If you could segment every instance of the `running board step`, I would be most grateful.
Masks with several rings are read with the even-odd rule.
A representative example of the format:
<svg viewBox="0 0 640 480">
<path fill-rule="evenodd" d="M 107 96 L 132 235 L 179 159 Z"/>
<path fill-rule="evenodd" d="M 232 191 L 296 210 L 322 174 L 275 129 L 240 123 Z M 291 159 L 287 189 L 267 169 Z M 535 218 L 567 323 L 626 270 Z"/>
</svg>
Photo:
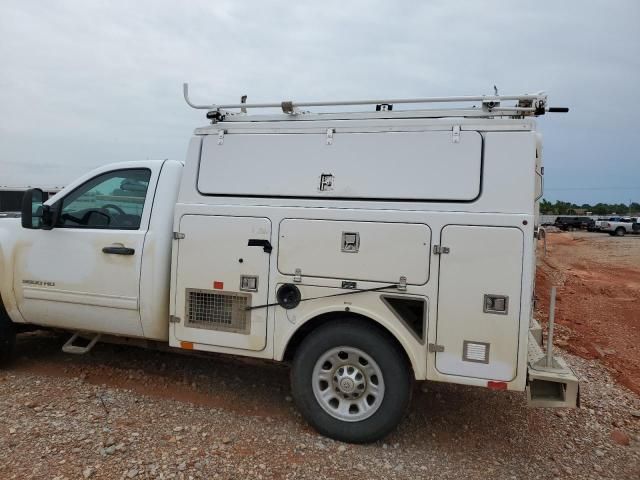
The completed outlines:
<svg viewBox="0 0 640 480">
<path fill-rule="evenodd" d="M 85 354 L 89 352 L 95 345 L 97 343 L 101 336 L 100 334 L 94 334 L 87 345 L 85 346 L 74 345 L 74 342 L 81 336 L 81 332 L 77 332 L 63 345 L 62 350 L 63 352 L 73 354 Z"/>
<path fill-rule="evenodd" d="M 575 408 L 579 407 L 579 381 L 575 375 L 562 358 L 553 356 L 552 366 L 546 366 L 546 357 L 533 334 L 529 332 L 528 359 L 528 383 L 526 388 L 528 405 L 532 407 Z"/>
</svg>

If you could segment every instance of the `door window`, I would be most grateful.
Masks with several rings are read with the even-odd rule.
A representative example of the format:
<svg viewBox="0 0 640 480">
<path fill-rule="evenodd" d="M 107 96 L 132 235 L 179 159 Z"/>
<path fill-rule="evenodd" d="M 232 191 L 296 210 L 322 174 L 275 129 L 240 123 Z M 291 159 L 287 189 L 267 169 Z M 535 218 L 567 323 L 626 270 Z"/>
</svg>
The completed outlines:
<svg viewBox="0 0 640 480">
<path fill-rule="evenodd" d="M 82 185 L 65 197 L 62 201 L 62 208 L 57 227 L 80 228 L 123 229 L 135 230 L 139 229 L 151 173 L 149 169 L 127 169 L 114 171 L 97 176 Z"/>
</svg>

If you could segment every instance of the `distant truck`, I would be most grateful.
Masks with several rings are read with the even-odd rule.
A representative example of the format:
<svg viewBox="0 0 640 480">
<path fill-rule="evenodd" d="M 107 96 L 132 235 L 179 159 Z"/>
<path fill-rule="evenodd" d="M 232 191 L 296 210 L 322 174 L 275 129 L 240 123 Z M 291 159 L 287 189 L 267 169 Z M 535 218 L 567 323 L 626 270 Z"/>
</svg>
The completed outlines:
<svg viewBox="0 0 640 480">
<path fill-rule="evenodd" d="M 595 231 L 602 231 L 602 227 L 604 223 L 612 221 L 618 221 L 624 217 L 616 216 L 612 216 L 614 217 L 600 217 L 595 221 L 594 230 Z"/>
<path fill-rule="evenodd" d="M 213 352 L 290 362 L 292 396 L 306 420 L 321 433 L 343 441 L 368 442 L 382 438 L 398 424 L 408 407 L 413 380 L 430 380 L 501 390 L 526 391 L 530 406 L 576 407 L 579 381 L 562 360 L 542 351 L 540 329 L 532 317 L 535 270 L 537 201 L 542 197 L 542 139 L 531 116 L 549 111 L 545 94 L 504 97 L 490 96 L 381 101 L 245 104 L 194 106 L 185 95 L 189 105 L 207 110 L 211 124 L 195 130 L 185 160 L 138 161 L 103 166 L 81 177 L 48 200 L 38 188 L 25 192 L 21 219 L 0 220 L 0 356 L 9 356 L 17 330 L 34 326 L 69 331 L 70 337 L 62 351 L 85 354 L 99 341 L 114 341 L 124 336 L 143 346 L 156 345 L 188 351 Z M 391 104 L 427 104 L 435 102 L 474 102 L 478 108 L 393 109 Z M 363 111 L 310 113 L 298 107 L 360 105 Z M 253 114 L 263 107 L 282 108 L 280 113 Z"/>
<path fill-rule="evenodd" d="M 595 225 L 595 221 L 589 217 L 581 216 L 558 216 L 553 225 L 558 228 L 565 231 L 569 231 L 585 229 L 592 229 Z"/>
<path fill-rule="evenodd" d="M 627 217 L 623 217 L 615 220 L 609 220 L 602 222 L 601 227 L 600 226 L 601 231 L 609 233 L 612 236 L 624 236 L 625 234 L 638 233 L 638 229 L 634 230 L 634 225 L 637 225 L 638 218 Z"/>
</svg>

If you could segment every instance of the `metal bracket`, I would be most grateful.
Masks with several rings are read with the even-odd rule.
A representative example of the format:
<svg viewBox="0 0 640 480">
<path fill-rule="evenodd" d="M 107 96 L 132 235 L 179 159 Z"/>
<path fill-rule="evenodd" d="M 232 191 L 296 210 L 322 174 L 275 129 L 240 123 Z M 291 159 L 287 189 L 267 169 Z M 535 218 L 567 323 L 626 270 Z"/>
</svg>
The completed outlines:
<svg viewBox="0 0 640 480">
<path fill-rule="evenodd" d="M 328 145 L 332 145 L 335 131 L 333 128 L 328 128 L 326 134 L 326 144 Z"/>
<path fill-rule="evenodd" d="M 184 233 L 177 232 L 173 232 L 173 239 L 178 240 L 186 238 Z"/>
<path fill-rule="evenodd" d="M 450 249 L 451 248 L 438 245 L 434 245 L 433 248 L 433 254 L 436 255 L 448 254 L 450 253 Z"/>
<path fill-rule="evenodd" d="M 500 109 L 500 97 L 497 95 L 490 99 L 483 99 L 482 104 L 482 109 L 487 112 L 491 112 L 495 109 Z"/>
<path fill-rule="evenodd" d="M 285 101 L 281 102 L 281 108 L 284 114 L 293 114 L 294 112 L 294 106 L 292 101 Z"/>
<path fill-rule="evenodd" d="M 406 276 L 401 276 L 398 283 L 397 288 L 398 291 L 406 292 L 407 288 L 407 280 Z"/>
<path fill-rule="evenodd" d="M 300 283 L 302 280 L 302 271 L 300 268 L 296 268 L 294 272 L 294 276 L 293 281 L 296 283 Z"/>
<path fill-rule="evenodd" d="M 431 343 L 429 343 L 428 346 L 428 352 L 431 353 L 440 353 L 445 351 L 445 347 L 442 345 Z"/>
<path fill-rule="evenodd" d="M 455 143 L 459 143 L 460 141 L 460 137 L 461 127 L 458 125 L 454 125 L 452 131 L 452 142 Z"/>
<path fill-rule="evenodd" d="M 169 323 L 180 323 L 181 320 L 180 317 L 172 315 L 170 315 L 169 319 Z"/>
<path fill-rule="evenodd" d="M 535 171 L 536 175 L 540 178 L 541 186 L 539 195 L 535 196 L 534 202 L 536 202 L 540 200 L 544 195 L 544 167 L 541 167 L 541 169 L 539 173 L 537 169 Z"/>
<path fill-rule="evenodd" d="M 225 130 L 219 130 L 218 133 L 218 139 L 217 144 L 219 145 L 223 145 L 224 141 Z"/>
</svg>

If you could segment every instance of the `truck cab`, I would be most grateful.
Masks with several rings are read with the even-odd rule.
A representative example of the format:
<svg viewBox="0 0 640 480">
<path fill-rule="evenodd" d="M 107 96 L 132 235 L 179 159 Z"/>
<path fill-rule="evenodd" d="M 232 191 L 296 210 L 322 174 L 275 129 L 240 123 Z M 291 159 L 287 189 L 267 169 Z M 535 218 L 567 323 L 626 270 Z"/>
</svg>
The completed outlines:
<svg viewBox="0 0 640 480">
<path fill-rule="evenodd" d="M 32 197 L 33 205 L 32 228 L 23 229 L 12 248 L 14 254 L 12 278 L 16 314 L 27 322 L 43 326 L 160 340 L 168 340 L 166 320 L 168 313 L 168 301 L 152 301 L 168 297 L 172 220 L 171 216 L 175 204 L 182 163 L 173 160 L 131 162 L 102 167 L 79 179 L 46 202 L 43 209 L 37 196 Z M 51 224 L 42 223 L 45 212 L 50 213 Z"/>
</svg>

